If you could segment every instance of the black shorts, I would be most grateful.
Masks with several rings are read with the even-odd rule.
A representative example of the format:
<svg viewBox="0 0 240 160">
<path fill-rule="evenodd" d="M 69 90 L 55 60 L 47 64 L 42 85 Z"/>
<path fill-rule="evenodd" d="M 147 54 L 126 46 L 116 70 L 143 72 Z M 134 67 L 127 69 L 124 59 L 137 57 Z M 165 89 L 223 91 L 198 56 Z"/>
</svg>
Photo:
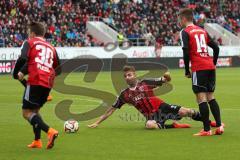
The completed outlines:
<svg viewBox="0 0 240 160">
<path fill-rule="evenodd" d="M 34 85 L 27 85 L 27 87 L 25 89 L 23 99 L 23 103 L 22 108 L 25 109 L 37 109 L 42 107 L 47 100 L 47 98 L 49 94 L 51 89 L 42 86 Z"/>
<path fill-rule="evenodd" d="M 166 120 L 170 120 L 168 119 L 175 120 L 180 120 L 181 118 L 181 117 L 178 113 L 181 107 L 182 106 L 175 105 L 164 103 L 162 103 L 159 108 L 157 112 L 156 112 L 152 115 L 147 118 L 147 120 L 155 120 L 155 121 L 163 126 Z"/>
<path fill-rule="evenodd" d="M 192 89 L 194 93 L 207 92 L 214 92 L 215 88 L 216 77 L 216 73 L 215 70 L 203 70 L 201 71 L 197 71 L 192 73 Z"/>
</svg>

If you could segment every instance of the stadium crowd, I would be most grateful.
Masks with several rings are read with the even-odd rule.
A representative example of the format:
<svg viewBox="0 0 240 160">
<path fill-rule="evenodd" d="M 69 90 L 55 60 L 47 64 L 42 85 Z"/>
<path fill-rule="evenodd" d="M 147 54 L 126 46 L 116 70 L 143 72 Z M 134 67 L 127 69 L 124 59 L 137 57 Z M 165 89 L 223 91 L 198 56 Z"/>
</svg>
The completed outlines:
<svg viewBox="0 0 240 160">
<path fill-rule="evenodd" d="M 152 38 L 156 39 L 157 44 L 164 45 L 179 45 L 179 30 L 178 26 L 177 13 L 181 7 L 186 7 L 193 8 L 195 12 L 194 16 L 197 24 L 202 25 L 204 24 L 207 18 L 214 19 L 225 28 L 236 34 L 240 34 L 240 0 L 234 0 L 230 1 L 226 0 L 171 0 L 173 1 L 165 0 L 80 0 L 14 0 L 0 0 L 0 46 L 11 47 L 19 47 L 27 37 L 27 32 L 26 27 L 29 22 L 33 20 L 38 21 L 44 21 L 48 27 L 45 38 L 55 46 L 99 46 L 103 45 L 86 32 L 86 23 L 90 17 L 96 16 L 101 17 L 107 20 L 109 24 L 114 26 L 127 38 L 132 39 L 143 38 L 147 40 Z"/>
</svg>

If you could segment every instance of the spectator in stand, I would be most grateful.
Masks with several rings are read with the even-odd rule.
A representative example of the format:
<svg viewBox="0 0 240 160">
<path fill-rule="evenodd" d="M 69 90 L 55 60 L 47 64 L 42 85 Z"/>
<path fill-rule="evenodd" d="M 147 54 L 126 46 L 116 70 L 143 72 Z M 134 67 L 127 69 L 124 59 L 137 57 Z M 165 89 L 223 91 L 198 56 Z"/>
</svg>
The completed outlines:
<svg viewBox="0 0 240 160">
<path fill-rule="evenodd" d="M 121 30 L 126 38 L 144 38 L 146 41 L 139 40 L 141 44 L 152 45 L 152 38 L 162 45 L 179 45 L 178 40 L 178 33 L 179 29 L 177 25 L 177 13 L 180 8 L 187 6 L 195 10 L 194 16 L 197 23 L 201 26 L 203 26 L 206 18 L 216 19 L 221 24 L 228 30 L 240 36 L 240 0 L 226 1 L 227 0 L 222 1 L 223 5 L 222 8 L 219 1 L 213 0 L 203 3 L 199 0 L 143 0 L 99 0 L 83 0 L 79 1 L 65 0 L 23 0 L 19 1 L 11 0 L 0 0 L 0 28 L 1 34 L 5 47 L 19 47 L 27 37 L 26 30 L 26 24 L 33 20 L 40 21 L 44 21 L 48 27 L 45 38 L 55 46 L 101 46 L 102 43 L 88 36 L 86 32 L 86 24 L 90 16 L 98 16 L 106 22 Z"/>
</svg>

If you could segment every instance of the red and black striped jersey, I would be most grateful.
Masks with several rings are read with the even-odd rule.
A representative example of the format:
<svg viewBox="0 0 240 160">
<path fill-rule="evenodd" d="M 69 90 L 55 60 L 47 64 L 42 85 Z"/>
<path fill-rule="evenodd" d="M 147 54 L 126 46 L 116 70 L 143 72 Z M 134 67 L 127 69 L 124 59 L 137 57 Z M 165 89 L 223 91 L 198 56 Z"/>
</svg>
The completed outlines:
<svg viewBox="0 0 240 160">
<path fill-rule="evenodd" d="M 112 107 L 120 109 L 125 103 L 133 105 L 133 106 L 145 116 L 147 116 L 157 111 L 159 107 L 164 101 L 154 95 L 153 89 L 162 84 L 162 81 L 159 79 L 152 79 L 150 80 L 144 80 L 137 82 L 136 86 L 133 88 L 127 88 L 121 92 L 119 96 L 115 102 L 112 106 Z"/>
</svg>

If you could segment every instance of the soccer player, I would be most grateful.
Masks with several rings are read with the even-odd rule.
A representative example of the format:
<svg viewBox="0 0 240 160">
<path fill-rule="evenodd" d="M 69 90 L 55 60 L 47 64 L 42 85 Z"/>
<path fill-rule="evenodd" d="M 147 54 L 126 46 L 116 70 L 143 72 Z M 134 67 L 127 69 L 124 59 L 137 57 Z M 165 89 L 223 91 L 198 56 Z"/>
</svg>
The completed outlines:
<svg viewBox="0 0 240 160">
<path fill-rule="evenodd" d="M 208 104 L 215 119 L 217 128 L 215 131 L 215 135 L 221 135 L 224 131 L 223 124 L 221 123 L 221 119 L 219 106 L 214 96 L 215 84 L 216 74 L 215 70 L 219 53 L 219 48 L 217 44 L 212 40 L 208 33 L 204 29 L 197 26 L 193 24 L 193 13 L 191 9 L 182 9 L 179 14 L 179 20 L 181 27 L 184 27 L 180 33 L 180 37 L 182 42 L 182 46 L 184 58 L 185 68 L 185 75 L 188 79 L 192 77 L 192 89 L 196 96 L 199 107 L 200 113 L 202 117 L 203 123 L 204 128 L 198 133 L 194 135 L 199 136 L 208 136 L 212 135 L 209 122 L 209 111 Z M 209 54 L 208 50 L 208 46 L 213 49 L 213 59 Z M 189 67 L 189 62 L 191 62 L 191 67 L 192 73 L 190 72 Z"/>
<path fill-rule="evenodd" d="M 45 28 L 43 24 L 39 22 L 32 22 L 29 26 L 29 39 L 24 42 L 21 49 L 21 54 L 16 63 L 13 73 L 13 78 L 20 80 L 24 85 L 24 75 L 28 74 L 27 85 L 24 92 L 22 108 L 22 113 L 24 118 L 29 121 L 33 128 L 35 139 L 32 143 L 27 146 L 30 148 L 42 148 L 41 135 L 41 131 L 47 132 L 48 138 L 47 149 L 51 149 L 54 145 L 54 142 L 58 135 L 58 131 L 54 129 L 49 127 L 43 120 L 39 113 L 40 109 L 46 101 L 53 84 L 55 76 L 61 72 L 59 65 L 59 59 L 55 48 L 44 40 Z"/>
<path fill-rule="evenodd" d="M 129 87 L 123 90 L 120 94 L 116 101 L 95 123 L 88 125 L 88 127 L 93 128 L 97 127 L 100 123 L 106 119 L 115 112 L 116 109 L 119 109 L 126 103 L 133 105 L 135 108 L 145 116 L 147 121 L 146 124 L 146 128 L 150 129 L 161 128 L 188 128 L 191 126 L 187 124 L 180 124 L 173 122 L 173 125 L 165 125 L 165 121 L 169 119 L 175 120 L 179 120 L 183 117 L 190 117 L 197 121 L 201 121 L 201 117 L 200 113 L 195 111 L 192 109 L 185 108 L 177 105 L 171 105 L 166 103 L 162 100 L 154 95 L 153 91 L 156 87 L 160 86 L 164 83 L 169 82 L 171 78 L 169 73 L 165 73 L 163 77 L 160 78 L 139 80 L 138 81 L 134 66 L 124 66 L 123 70 L 124 72 L 124 76 L 125 80 Z"/>
</svg>

